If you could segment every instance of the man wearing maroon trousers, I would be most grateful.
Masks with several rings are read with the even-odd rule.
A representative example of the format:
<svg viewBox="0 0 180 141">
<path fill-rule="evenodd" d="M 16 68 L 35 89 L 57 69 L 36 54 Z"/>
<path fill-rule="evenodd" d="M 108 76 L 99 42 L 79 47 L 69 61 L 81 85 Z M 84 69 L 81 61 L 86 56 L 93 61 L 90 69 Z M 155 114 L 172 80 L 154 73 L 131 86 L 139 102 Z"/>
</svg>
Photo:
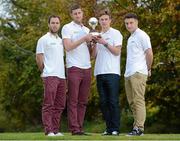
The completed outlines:
<svg viewBox="0 0 180 141">
<path fill-rule="evenodd" d="M 58 36 L 58 32 L 60 27 L 60 17 L 55 15 L 53 15 L 49 17 L 48 22 L 49 32 L 47 33 L 38 40 L 36 51 L 36 60 L 38 67 L 42 73 L 41 76 L 43 80 L 44 86 L 44 96 L 42 108 L 42 120 L 45 132 L 45 135 L 50 136 L 63 136 L 63 134 L 59 132 L 59 127 L 60 123 L 61 115 L 65 107 L 66 96 L 65 92 L 66 88 L 65 74 L 64 65 L 64 59 L 63 61 L 64 51 L 62 41 L 62 39 Z"/>
<path fill-rule="evenodd" d="M 70 14 L 73 20 L 73 21 L 65 25 L 62 29 L 62 35 L 64 46 L 66 50 L 66 61 L 67 71 L 68 89 L 67 106 L 68 120 L 69 130 L 71 131 L 72 135 L 86 135 L 83 130 L 83 125 L 87 102 L 88 104 L 88 98 L 90 89 L 91 79 L 91 67 L 89 50 L 86 43 L 92 40 L 92 35 L 89 34 L 89 29 L 82 24 L 83 14 L 81 7 L 78 5 L 73 5 L 70 10 Z"/>
</svg>

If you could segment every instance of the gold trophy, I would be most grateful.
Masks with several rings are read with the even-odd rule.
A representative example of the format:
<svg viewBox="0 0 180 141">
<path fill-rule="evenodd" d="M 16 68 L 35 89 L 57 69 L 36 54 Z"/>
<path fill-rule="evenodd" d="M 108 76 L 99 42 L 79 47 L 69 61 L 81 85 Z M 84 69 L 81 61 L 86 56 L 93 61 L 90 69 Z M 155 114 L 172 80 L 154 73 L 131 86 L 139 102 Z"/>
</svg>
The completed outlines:
<svg viewBox="0 0 180 141">
<path fill-rule="evenodd" d="M 91 42 L 90 43 L 92 47 L 92 44 L 96 44 L 97 43 L 96 38 L 101 38 L 101 37 L 100 33 L 95 30 L 96 26 L 98 25 L 98 21 L 97 18 L 93 17 L 91 17 L 88 22 L 92 29 L 90 32 L 90 34 L 94 36 L 94 40 L 93 38 Z"/>
<path fill-rule="evenodd" d="M 94 36 L 100 36 L 100 32 L 99 34 L 95 29 L 98 24 L 98 22 L 97 18 L 93 17 L 91 17 L 88 22 L 92 29 L 90 32 L 90 34 L 92 34 Z"/>
</svg>

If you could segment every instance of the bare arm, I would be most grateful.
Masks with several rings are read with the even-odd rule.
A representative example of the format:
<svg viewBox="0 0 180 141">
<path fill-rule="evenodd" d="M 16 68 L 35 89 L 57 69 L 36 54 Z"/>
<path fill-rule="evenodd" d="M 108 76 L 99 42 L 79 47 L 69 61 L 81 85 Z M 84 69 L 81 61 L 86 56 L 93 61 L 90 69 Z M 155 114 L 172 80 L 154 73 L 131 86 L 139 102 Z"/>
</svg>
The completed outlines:
<svg viewBox="0 0 180 141">
<path fill-rule="evenodd" d="M 97 38 L 97 42 L 104 45 L 104 47 L 106 47 L 112 54 L 116 56 L 120 55 L 121 51 L 121 46 L 120 45 L 118 46 L 112 46 L 106 42 L 103 38 Z"/>
<path fill-rule="evenodd" d="M 150 48 L 145 51 L 146 57 L 146 62 L 148 70 L 148 75 L 151 76 L 151 68 L 153 61 L 153 53 L 151 48 Z"/>
<path fill-rule="evenodd" d="M 44 57 L 43 53 L 39 53 L 41 54 L 36 54 L 36 62 L 40 71 L 43 72 L 44 66 Z"/>
<path fill-rule="evenodd" d="M 120 55 L 122 46 L 115 46 L 115 47 L 108 44 L 106 44 L 104 45 L 108 48 L 106 49 L 109 49 L 110 52 L 116 56 Z"/>
<path fill-rule="evenodd" d="M 88 34 L 87 35 L 83 37 L 76 41 L 72 42 L 70 38 L 69 40 L 68 38 L 63 39 L 63 43 L 66 50 L 67 51 L 68 51 L 72 50 L 76 48 L 84 42 L 88 42 L 92 40 L 92 35 Z"/>
</svg>

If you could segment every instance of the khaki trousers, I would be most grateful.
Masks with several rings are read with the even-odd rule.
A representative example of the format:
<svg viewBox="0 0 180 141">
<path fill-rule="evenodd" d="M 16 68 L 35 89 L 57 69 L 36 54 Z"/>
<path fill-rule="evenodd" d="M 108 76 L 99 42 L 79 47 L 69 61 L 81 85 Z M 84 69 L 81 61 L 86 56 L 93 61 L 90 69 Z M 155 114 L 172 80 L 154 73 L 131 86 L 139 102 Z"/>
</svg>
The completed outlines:
<svg viewBox="0 0 180 141">
<path fill-rule="evenodd" d="M 147 75 L 145 75 L 137 72 L 131 76 L 127 77 L 125 77 L 125 87 L 127 99 L 133 114 L 134 120 L 133 128 L 141 128 L 139 129 L 144 130 L 144 124 L 146 117 L 145 96 L 144 98 L 145 92 L 146 83 L 147 79 Z"/>
</svg>

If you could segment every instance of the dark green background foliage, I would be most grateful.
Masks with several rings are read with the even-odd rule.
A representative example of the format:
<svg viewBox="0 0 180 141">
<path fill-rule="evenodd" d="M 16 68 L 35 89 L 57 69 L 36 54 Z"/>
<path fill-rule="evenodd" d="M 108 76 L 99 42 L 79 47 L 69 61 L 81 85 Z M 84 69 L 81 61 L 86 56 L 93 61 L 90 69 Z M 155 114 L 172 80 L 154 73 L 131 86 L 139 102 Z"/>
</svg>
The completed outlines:
<svg viewBox="0 0 180 141">
<path fill-rule="evenodd" d="M 41 78 L 35 62 L 35 51 L 37 40 L 48 31 L 47 22 L 48 15 L 56 14 L 61 16 L 61 26 L 71 21 L 68 9 L 72 0 L 35 0 L 31 1 L 23 0 L 1 0 L 5 10 L 9 12 L 9 16 L 0 18 L 1 22 L 0 29 L 0 130 L 11 131 L 21 131 L 29 129 L 38 130 L 41 125 L 41 105 L 43 93 L 43 88 Z M 146 132 L 150 133 L 154 132 L 167 133 L 179 133 L 180 129 L 180 80 L 179 76 L 180 66 L 180 45 L 179 38 L 180 2 L 177 0 L 149 0 L 147 3 L 146 0 L 141 0 L 140 4 L 137 0 L 112 0 L 112 2 L 106 3 L 112 13 L 113 20 L 112 27 L 116 28 L 122 32 L 124 38 L 121 59 L 121 71 L 123 75 L 125 70 L 126 52 L 126 45 L 129 34 L 124 27 L 123 16 L 129 12 L 135 12 L 139 17 L 139 27 L 145 31 L 150 35 L 154 54 L 154 62 L 152 68 L 152 77 L 147 81 L 146 101 L 147 109 Z M 91 88 L 91 94 L 89 98 L 89 102 L 86 117 L 87 121 L 94 124 L 103 123 L 98 103 L 98 97 L 95 78 L 93 77 Z M 124 88 L 124 78 L 122 74 L 121 79 L 120 101 L 122 114 L 121 122 L 122 132 L 129 130 L 132 126 L 133 119 L 127 103 Z M 84 24 L 88 26 L 87 22 L 89 18 L 96 15 L 96 10 L 101 6 L 97 6 L 95 0 L 78 0 L 77 2 L 83 7 L 84 13 Z M 63 121 L 66 121 L 66 112 L 65 112 Z M 94 67 L 94 60 L 92 60 L 92 64 Z"/>
</svg>

